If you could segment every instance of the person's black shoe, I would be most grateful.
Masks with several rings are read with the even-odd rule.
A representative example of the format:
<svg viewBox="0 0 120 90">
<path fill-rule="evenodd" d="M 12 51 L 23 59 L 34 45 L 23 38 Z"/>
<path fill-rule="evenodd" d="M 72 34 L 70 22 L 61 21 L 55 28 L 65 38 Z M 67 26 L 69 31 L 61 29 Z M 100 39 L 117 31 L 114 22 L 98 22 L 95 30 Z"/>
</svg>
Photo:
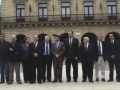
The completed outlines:
<svg viewBox="0 0 120 90">
<path fill-rule="evenodd" d="M 86 80 L 82 80 L 82 82 L 86 82 Z"/>
<path fill-rule="evenodd" d="M 58 80 L 53 80 L 53 82 L 52 83 L 58 82 L 56 81 Z"/>
<path fill-rule="evenodd" d="M 120 80 L 117 80 L 117 82 L 120 82 Z"/>
<path fill-rule="evenodd" d="M 45 80 L 43 80 L 43 83 L 45 83 Z"/>
<path fill-rule="evenodd" d="M 48 82 L 51 82 L 51 80 L 48 80 Z"/>
<path fill-rule="evenodd" d="M 24 82 L 27 83 L 27 81 Z"/>
<path fill-rule="evenodd" d="M 36 82 L 30 82 L 30 84 L 34 84 Z"/>
<path fill-rule="evenodd" d="M 64 81 L 60 80 L 58 81 L 61 83 Z"/>
<path fill-rule="evenodd" d="M 10 85 L 13 84 L 13 83 L 14 82 L 10 81 L 6 84 Z"/>
<path fill-rule="evenodd" d="M 79 82 L 76 80 L 74 80 L 74 82 Z"/>
<path fill-rule="evenodd" d="M 107 81 L 103 78 L 103 79 L 100 80 L 104 82 L 105 82 Z"/>
<path fill-rule="evenodd" d="M 100 81 L 98 80 L 100 79 L 96 79 L 96 82 Z"/>
<path fill-rule="evenodd" d="M 89 82 L 93 83 L 95 81 L 91 80 Z"/>
<path fill-rule="evenodd" d="M 6 83 L 3 81 L 1 82 L 0 83 L 1 84 Z"/>
<path fill-rule="evenodd" d="M 67 80 L 67 82 L 71 82 L 71 80 Z"/>
<path fill-rule="evenodd" d="M 41 80 L 40 82 L 37 83 L 42 84 Z"/>
<path fill-rule="evenodd" d="M 110 80 L 109 78 L 108 82 L 112 82 L 114 80 Z"/>
</svg>

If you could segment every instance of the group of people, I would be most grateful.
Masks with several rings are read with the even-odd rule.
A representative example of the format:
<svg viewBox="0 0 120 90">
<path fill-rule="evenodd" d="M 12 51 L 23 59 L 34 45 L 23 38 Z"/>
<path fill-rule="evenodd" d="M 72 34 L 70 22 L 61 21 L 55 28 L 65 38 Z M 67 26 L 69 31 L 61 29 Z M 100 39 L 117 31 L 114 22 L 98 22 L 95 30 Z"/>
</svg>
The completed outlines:
<svg viewBox="0 0 120 90">
<path fill-rule="evenodd" d="M 109 34 L 109 39 L 111 39 L 107 42 L 102 41 L 102 35 L 100 32 L 97 36 L 97 40 L 93 43 L 90 43 L 89 37 L 84 37 L 83 39 L 83 43 L 82 43 L 79 48 L 79 43 L 78 39 L 74 38 L 73 35 L 73 31 L 72 30 L 68 31 L 68 38 L 66 38 L 63 43 L 62 41 L 61 43 L 59 34 L 54 36 L 55 42 L 51 43 L 49 34 L 45 36 L 44 42 L 39 42 L 38 35 L 34 35 L 33 40 L 34 38 L 34 42 L 30 43 L 30 39 L 29 37 L 25 37 L 24 41 L 26 42 L 21 44 L 21 43 L 15 41 L 17 40 L 16 35 L 12 35 L 12 42 L 9 43 L 9 42 L 5 40 L 5 35 L 4 33 L 0 34 L 0 68 L 1 80 L 0 84 L 7 82 L 8 85 L 13 84 L 14 78 L 14 68 L 16 72 L 16 80 L 18 84 L 22 84 L 20 77 L 20 64 L 22 63 L 23 67 L 23 71 L 24 81 L 26 83 L 34 84 L 37 81 L 39 84 L 47 82 L 46 81 L 55 83 L 58 82 L 62 83 L 62 72 L 63 62 L 65 59 L 66 63 L 66 74 L 67 82 L 71 82 L 71 64 L 73 67 L 73 78 L 74 82 L 77 82 L 78 78 L 78 61 L 80 61 L 82 65 L 82 71 L 83 73 L 82 78 L 83 78 L 82 82 L 86 82 L 87 78 L 89 79 L 89 82 L 94 82 L 93 79 L 93 67 L 95 62 L 95 71 L 96 81 L 98 82 L 100 79 L 99 74 L 99 70 L 101 66 L 101 81 L 105 82 L 105 61 L 108 60 L 109 64 L 109 78 L 108 82 L 112 82 L 113 80 L 114 66 L 115 64 L 116 72 L 116 79 L 119 83 L 120 81 L 120 42 L 116 40 L 114 34 Z M 52 65 L 53 63 L 54 73 L 54 79 L 55 80 L 51 81 L 51 71 Z"/>
</svg>

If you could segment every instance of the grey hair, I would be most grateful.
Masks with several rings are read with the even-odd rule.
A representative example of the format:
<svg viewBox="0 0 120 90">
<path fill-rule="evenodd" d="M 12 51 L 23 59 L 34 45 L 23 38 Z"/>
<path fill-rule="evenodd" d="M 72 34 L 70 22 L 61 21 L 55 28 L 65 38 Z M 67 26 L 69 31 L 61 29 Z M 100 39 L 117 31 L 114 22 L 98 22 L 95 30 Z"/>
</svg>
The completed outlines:
<svg viewBox="0 0 120 90">
<path fill-rule="evenodd" d="M 89 42 L 89 38 L 88 37 L 84 37 L 83 39 L 87 39 Z"/>
<path fill-rule="evenodd" d="M 102 33 L 98 33 L 97 36 L 102 35 Z"/>
</svg>

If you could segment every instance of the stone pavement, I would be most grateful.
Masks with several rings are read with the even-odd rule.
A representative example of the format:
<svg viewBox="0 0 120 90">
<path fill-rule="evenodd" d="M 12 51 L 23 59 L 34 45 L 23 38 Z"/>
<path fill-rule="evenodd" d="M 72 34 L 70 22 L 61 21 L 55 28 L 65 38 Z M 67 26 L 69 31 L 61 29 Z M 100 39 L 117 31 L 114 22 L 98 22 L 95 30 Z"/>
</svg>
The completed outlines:
<svg viewBox="0 0 120 90">
<path fill-rule="evenodd" d="M 52 83 L 48 82 L 40 84 L 36 83 L 37 84 L 31 84 L 27 83 L 27 84 L 23 82 L 23 78 L 22 71 L 21 69 L 21 79 L 23 83 L 22 85 L 18 85 L 15 81 L 14 84 L 11 85 L 3 84 L 0 85 L 0 90 L 120 90 L 120 83 L 118 82 L 116 82 L 115 77 L 115 75 L 114 76 L 114 81 L 112 82 L 106 82 L 98 81 L 100 82 L 95 82 L 95 75 L 94 75 L 93 79 L 94 77 L 93 81 L 94 79 L 94 83 L 86 82 L 85 83 L 81 82 L 82 80 L 82 72 L 81 65 L 79 62 L 79 76 L 78 81 L 77 83 L 73 82 L 73 80 L 69 83 L 66 82 L 66 76 L 65 69 L 65 65 L 63 65 L 63 83 L 58 83 L 60 82 L 54 83 Z M 109 78 L 108 64 L 106 62 L 106 80 L 110 79 Z M 52 70 L 52 80 L 53 78 L 53 68 Z M 95 72 L 93 73 L 95 74 Z M 115 71 L 114 73 L 115 74 Z M 71 74 L 72 76 L 72 73 Z"/>
</svg>

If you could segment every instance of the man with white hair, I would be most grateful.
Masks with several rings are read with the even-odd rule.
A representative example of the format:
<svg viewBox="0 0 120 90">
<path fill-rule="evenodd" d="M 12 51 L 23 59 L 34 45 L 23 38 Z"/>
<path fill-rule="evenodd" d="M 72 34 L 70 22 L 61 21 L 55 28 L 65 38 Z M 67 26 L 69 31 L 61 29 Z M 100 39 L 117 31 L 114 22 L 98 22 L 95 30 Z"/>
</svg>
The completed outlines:
<svg viewBox="0 0 120 90">
<path fill-rule="evenodd" d="M 50 36 L 46 35 L 48 36 L 45 36 L 45 41 L 43 43 L 43 54 L 42 67 L 42 79 L 44 83 L 46 80 L 46 78 L 48 82 L 51 82 L 51 75 L 52 61 L 52 55 L 53 57 L 51 50 L 52 43 L 50 41 Z M 46 71 L 47 69 L 47 78 L 46 75 Z M 47 67 L 48 68 L 46 68 L 46 67 Z"/>
<path fill-rule="evenodd" d="M 9 45 L 9 57 L 10 55 L 9 64 L 9 80 L 8 85 L 13 84 L 14 76 L 13 78 L 14 74 L 14 68 L 16 71 L 16 80 L 18 84 L 22 84 L 21 80 L 20 79 L 20 70 L 21 56 L 22 48 L 20 44 L 21 43 L 16 42 L 17 38 L 16 39 L 16 35 L 12 35 L 12 39 L 11 37 L 12 41 Z"/>
<path fill-rule="evenodd" d="M 105 68 L 106 54 L 106 45 L 104 41 L 102 41 L 102 36 L 103 38 L 102 33 L 99 33 L 97 36 L 97 40 L 93 43 L 95 47 L 94 46 L 95 50 L 96 54 L 95 52 L 96 56 L 96 60 L 95 67 L 95 73 L 97 83 L 99 80 L 99 69 L 101 66 L 101 81 L 105 82 L 106 81 L 105 78 Z"/>
<path fill-rule="evenodd" d="M 93 79 L 93 64 L 95 60 L 95 54 L 94 45 L 90 43 L 89 42 L 89 38 L 88 37 L 84 37 L 83 40 L 83 44 L 80 45 L 79 54 L 79 60 L 80 60 L 82 64 L 83 78 L 82 82 L 86 82 L 87 76 L 89 80 L 89 82 L 94 82 Z"/>
</svg>

